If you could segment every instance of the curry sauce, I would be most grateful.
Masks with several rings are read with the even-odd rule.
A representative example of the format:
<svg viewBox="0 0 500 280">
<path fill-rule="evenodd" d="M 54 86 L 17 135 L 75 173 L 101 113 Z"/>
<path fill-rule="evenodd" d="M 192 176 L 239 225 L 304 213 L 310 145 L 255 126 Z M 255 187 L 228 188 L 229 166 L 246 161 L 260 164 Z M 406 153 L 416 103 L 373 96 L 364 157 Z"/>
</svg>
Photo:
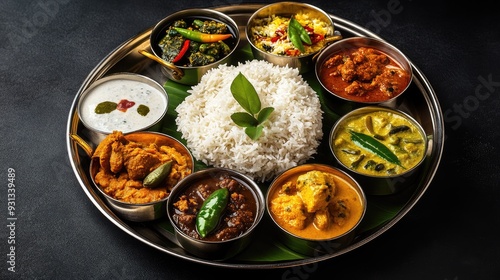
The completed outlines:
<svg viewBox="0 0 500 280">
<path fill-rule="evenodd" d="M 411 80 L 411 73 L 403 69 L 395 60 L 385 53 L 373 48 L 361 47 L 343 48 L 341 52 L 334 54 L 325 61 L 321 66 L 319 73 L 319 79 L 325 88 L 341 97 L 352 101 L 365 102 L 382 102 L 394 98 L 403 92 L 409 84 Z"/>
<path fill-rule="evenodd" d="M 119 131 L 114 131 L 105 138 L 98 146 L 95 151 L 92 159 L 94 163 L 98 164 L 98 169 L 93 179 L 96 184 L 108 195 L 115 199 L 125 202 L 137 204 L 147 203 L 160 200 L 167 198 L 174 185 L 180 180 L 192 172 L 192 165 L 190 157 L 174 147 L 162 142 L 159 138 L 148 139 L 148 138 L 135 135 L 135 138 L 129 135 L 125 136 Z M 150 188 L 144 186 L 143 181 L 146 176 L 161 165 L 168 162 L 172 162 L 171 168 L 168 175 L 158 187 Z"/>
<path fill-rule="evenodd" d="M 317 170 L 312 170 L 305 173 L 298 174 L 291 176 L 282 184 L 271 192 L 269 196 L 269 209 L 274 220 L 285 230 L 297 236 L 308 239 L 317 240 L 324 240 L 338 237 L 348 232 L 358 224 L 364 212 L 364 204 L 363 199 L 359 192 L 344 178 L 339 175 Z"/>
<path fill-rule="evenodd" d="M 392 110 L 376 110 L 366 113 L 356 114 L 341 121 L 332 137 L 332 150 L 336 158 L 348 168 L 362 174 L 381 177 L 388 177 L 404 173 L 418 165 L 424 158 L 426 151 L 426 139 L 421 130 L 417 125 L 404 116 Z M 397 163 L 389 161 L 380 155 L 354 141 L 353 132 L 365 135 L 371 141 L 371 145 L 375 144 L 379 147 L 383 146 L 397 159 Z"/>
</svg>

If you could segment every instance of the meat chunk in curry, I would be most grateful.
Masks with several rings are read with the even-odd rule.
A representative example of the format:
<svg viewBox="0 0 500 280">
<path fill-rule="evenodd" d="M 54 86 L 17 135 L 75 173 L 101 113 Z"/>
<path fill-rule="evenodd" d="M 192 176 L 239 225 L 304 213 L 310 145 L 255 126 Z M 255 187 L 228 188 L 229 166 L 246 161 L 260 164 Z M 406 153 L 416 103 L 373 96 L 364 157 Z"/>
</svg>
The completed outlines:
<svg viewBox="0 0 500 280">
<path fill-rule="evenodd" d="M 333 177 L 333 175 L 319 171 L 311 171 L 298 177 L 297 182 L 297 194 L 302 200 L 306 209 L 308 213 L 313 213 L 319 210 L 324 210 L 326 209 L 331 198 L 335 191 L 335 183 Z"/>
</svg>

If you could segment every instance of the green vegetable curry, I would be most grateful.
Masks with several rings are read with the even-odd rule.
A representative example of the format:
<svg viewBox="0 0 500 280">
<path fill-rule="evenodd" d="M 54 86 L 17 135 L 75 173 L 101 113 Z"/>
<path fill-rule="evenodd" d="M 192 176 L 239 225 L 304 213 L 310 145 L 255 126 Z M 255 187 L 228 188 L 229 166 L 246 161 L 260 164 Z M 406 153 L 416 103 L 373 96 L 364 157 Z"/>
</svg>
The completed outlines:
<svg viewBox="0 0 500 280">
<path fill-rule="evenodd" d="M 339 126 L 336 132 L 332 137 L 332 150 L 336 158 L 347 167 L 357 172 L 362 174 L 381 177 L 399 175 L 416 166 L 421 162 L 426 152 L 426 138 L 418 127 L 411 121 L 402 115 L 389 111 L 381 110 L 357 115 L 345 119 Z"/>
<path fill-rule="evenodd" d="M 162 58 L 167 61 L 182 66 L 201 66 L 213 63 L 221 59 L 229 54 L 236 44 L 235 38 L 226 24 L 214 20 L 188 19 L 186 18 L 175 21 L 166 31 L 165 35 L 158 44 L 162 52 Z"/>
</svg>

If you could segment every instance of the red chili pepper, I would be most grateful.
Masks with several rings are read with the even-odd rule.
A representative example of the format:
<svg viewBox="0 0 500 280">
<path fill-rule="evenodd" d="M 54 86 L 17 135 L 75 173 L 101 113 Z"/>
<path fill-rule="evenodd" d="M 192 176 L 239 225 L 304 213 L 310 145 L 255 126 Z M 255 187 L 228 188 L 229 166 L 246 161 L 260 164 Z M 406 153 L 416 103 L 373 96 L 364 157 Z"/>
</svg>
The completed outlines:
<svg viewBox="0 0 500 280">
<path fill-rule="evenodd" d="M 172 61 L 172 63 L 175 63 L 179 61 L 185 54 L 189 48 L 190 42 L 189 38 L 188 40 L 187 38 L 183 43 L 183 44 L 179 52 L 176 56 Z"/>
<path fill-rule="evenodd" d="M 285 30 L 281 29 L 283 28 L 279 28 L 275 31 L 275 35 L 279 37 L 283 37 L 285 34 Z"/>
<path fill-rule="evenodd" d="M 300 55 L 300 51 L 296 49 L 288 49 L 285 51 L 288 56 L 298 56 Z"/>
<path fill-rule="evenodd" d="M 308 26 L 304 26 L 304 30 L 305 28 L 308 33 L 313 33 L 314 31 L 314 29 Z"/>
<path fill-rule="evenodd" d="M 310 37 L 312 42 L 311 45 L 315 44 L 320 41 L 324 39 L 324 35 L 318 34 L 319 33 L 314 33 L 314 29 L 308 26 L 304 26 L 304 29 L 308 32 L 309 36 Z"/>
<path fill-rule="evenodd" d="M 323 40 L 324 39 L 324 35 L 319 34 L 315 33 L 314 32 L 311 36 L 312 44 L 316 44 L 318 42 Z"/>
<path fill-rule="evenodd" d="M 285 33 L 283 29 L 279 28 L 275 31 L 275 36 L 271 37 L 271 42 L 275 43 L 276 42 L 279 40 L 283 39 L 285 37 Z"/>
</svg>

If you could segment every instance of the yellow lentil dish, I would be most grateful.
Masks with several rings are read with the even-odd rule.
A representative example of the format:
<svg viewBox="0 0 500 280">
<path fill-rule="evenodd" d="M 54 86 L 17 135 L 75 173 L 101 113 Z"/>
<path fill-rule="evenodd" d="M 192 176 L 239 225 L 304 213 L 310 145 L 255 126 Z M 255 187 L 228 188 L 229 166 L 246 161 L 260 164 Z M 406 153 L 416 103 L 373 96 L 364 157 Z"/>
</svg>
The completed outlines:
<svg viewBox="0 0 500 280">
<path fill-rule="evenodd" d="M 372 176 L 385 177 L 397 175 L 401 174 L 414 167 L 420 163 L 425 155 L 426 151 L 426 141 L 424 136 L 420 130 L 414 123 L 404 116 L 392 111 L 381 110 L 353 116 L 344 120 L 339 126 L 337 132 L 332 137 L 332 149 L 336 158 L 347 167 L 359 173 Z M 384 146 L 389 150 L 393 157 L 382 157 L 379 152 L 375 152 L 366 145 L 376 142 L 372 147 L 379 147 Z M 364 139 L 356 138 L 356 135 L 361 135 Z M 365 140 L 369 141 L 362 143 Z"/>
<path fill-rule="evenodd" d="M 192 167 L 191 158 L 186 154 L 169 145 L 168 141 L 163 141 L 160 136 L 147 137 L 142 134 L 134 135 L 132 134 L 124 136 L 121 131 L 115 131 L 110 134 L 99 144 L 94 153 L 92 160 L 99 164 L 97 172 L 94 177 L 94 181 L 106 194 L 115 199 L 128 203 L 139 204 L 153 202 L 167 198 L 174 185 L 180 180 L 192 172 Z M 166 162 L 171 162 L 171 167 L 168 175 L 156 188 L 144 187 L 143 180 L 154 170 Z"/>
<path fill-rule="evenodd" d="M 352 229 L 360 220 L 364 212 L 364 208 L 363 201 L 360 195 L 351 184 L 339 176 L 327 172 L 316 170 L 312 170 L 305 173 L 297 174 L 292 176 L 282 185 L 275 188 L 269 197 L 270 201 L 269 208 L 274 220 L 285 230 L 297 236 L 308 239 L 315 240 L 325 240 L 334 238 L 342 235 Z"/>
</svg>

